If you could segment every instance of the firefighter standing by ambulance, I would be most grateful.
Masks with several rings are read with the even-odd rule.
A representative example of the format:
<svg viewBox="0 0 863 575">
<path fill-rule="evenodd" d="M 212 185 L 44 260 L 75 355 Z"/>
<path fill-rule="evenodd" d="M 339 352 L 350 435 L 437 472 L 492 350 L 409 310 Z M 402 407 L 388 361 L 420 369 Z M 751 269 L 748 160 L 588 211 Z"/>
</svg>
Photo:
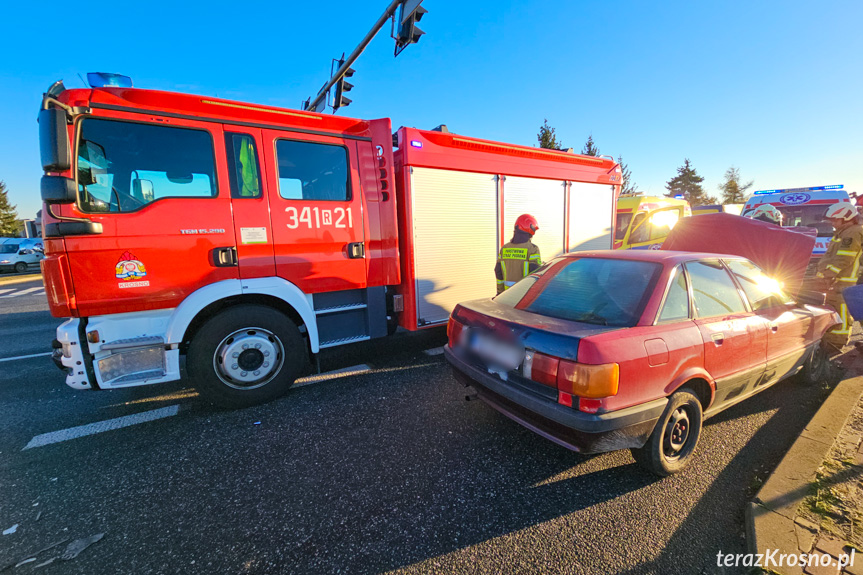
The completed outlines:
<svg viewBox="0 0 863 575">
<path fill-rule="evenodd" d="M 495 274 L 497 281 L 497 294 L 501 293 L 540 267 L 541 261 L 539 248 L 530 241 L 539 228 L 537 220 L 531 215 L 523 214 L 516 219 L 513 238 L 501 248 L 495 270 Z"/>
<path fill-rule="evenodd" d="M 826 304 L 832 306 L 840 316 L 842 323 L 826 334 L 822 340 L 830 352 L 838 352 L 849 342 L 853 320 L 849 313 L 842 292 L 848 287 L 853 286 L 857 283 L 861 254 L 863 250 L 863 227 L 858 221 L 856 207 L 849 202 L 839 202 L 829 207 L 824 218 L 829 220 L 835 231 L 826 252 L 818 264 L 817 277 L 825 279 L 827 290 Z"/>
</svg>

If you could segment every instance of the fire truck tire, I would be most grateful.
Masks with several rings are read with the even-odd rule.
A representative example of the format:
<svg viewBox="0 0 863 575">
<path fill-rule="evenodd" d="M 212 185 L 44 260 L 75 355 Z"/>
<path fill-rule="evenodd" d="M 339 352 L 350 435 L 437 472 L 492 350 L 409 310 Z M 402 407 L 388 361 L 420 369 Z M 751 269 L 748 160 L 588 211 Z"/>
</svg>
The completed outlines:
<svg viewBox="0 0 863 575">
<path fill-rule="evenodd" d="M 204 323 L 193 338 L 188 349 L 186 365 L 194 386 L 204 398 L 213 404 L 228 408 L 242 408 L 270 401 L 285 394 L 306 365 L 306 346 L 296 325 L 282 313 L 269 307 L 254 305 L 239 305 L 225 310 Z"/>
</svg>

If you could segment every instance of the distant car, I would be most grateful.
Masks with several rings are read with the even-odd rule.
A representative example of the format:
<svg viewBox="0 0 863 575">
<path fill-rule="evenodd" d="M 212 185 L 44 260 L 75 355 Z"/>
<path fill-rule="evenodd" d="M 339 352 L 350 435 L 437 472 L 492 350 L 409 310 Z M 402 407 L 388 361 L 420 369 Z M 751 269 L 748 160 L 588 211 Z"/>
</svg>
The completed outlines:
<svg viewBox="0 0 863 575">
<path fill-rule="evenodd" d="M 630 448 L 639 464 L 663 477 L 683 469 L 691 459 L 701 432 L 702 420 L 802 370 L 811 382 L 820 378 L 826 362 L 819 344 L 824 333 L 840 321 L 831 309 L 797 303 L 747 258 L 712 254 L 668 251 L 608 251 L 571 253 L 553 260 L 496 298 L 458 304 L 450 316 L 445 354 L 458 381 L 475 388 L 479 398 L 516 422 L 561 445 L 586 454 Z"/>
<path fill-rule="evenodd" d="M 11 271 L 22 273 L 33 267 L 39 268 L 39 263 L 44 257 L 41 239 L 13 238 L 0 238 L 0 272 Z"/>
</svg>

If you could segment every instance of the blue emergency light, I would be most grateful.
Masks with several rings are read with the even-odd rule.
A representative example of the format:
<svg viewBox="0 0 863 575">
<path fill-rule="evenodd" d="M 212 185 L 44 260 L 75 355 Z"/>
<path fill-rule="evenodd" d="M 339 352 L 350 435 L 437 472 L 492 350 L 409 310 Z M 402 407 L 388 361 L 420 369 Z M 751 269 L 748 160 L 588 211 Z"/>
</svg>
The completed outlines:
<svg viewBox="0 0 863 575">
<path fill-rule="evenodd" d="M 778 193 L 801 192 L 824 191 L 843 190 L 845 185 L 829 185 L 827 186 L 822 186 L 802 188 L 785 189 L 763 190 L 754 192 L 753 195 L 762 195 Z"/>
<path fill-rule="evenodd" d="M 118 74 L 96 72 L 98 73 L 87 73 L 87 80 L 91 88 L 113 87 L 128 88 L 133 87 L 132 80 L 130 77 Z"/>
<path fill-rule="evenodd" d="M 423 145 L 421 141 L 415 140 L 411 140 L 410 145 L 413 147 L 418 148 L 422 148 Z"/>
<path fill-rule="evenodd" d="M 683 194 L 678 194 L 674 196 L 674 199 L 685 199 Z"/>
</svg>

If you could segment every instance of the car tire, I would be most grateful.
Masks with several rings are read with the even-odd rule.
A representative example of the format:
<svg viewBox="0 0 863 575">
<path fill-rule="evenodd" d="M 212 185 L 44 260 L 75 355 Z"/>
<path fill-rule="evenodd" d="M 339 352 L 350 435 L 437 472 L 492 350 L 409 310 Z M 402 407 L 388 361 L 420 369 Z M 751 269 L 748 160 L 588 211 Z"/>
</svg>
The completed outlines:
<svg viewBox="0 0 863 575">
<path fill-rule="evenodd" d="M 192 339 L 187 352 L 187 369 L 194 385 L 204 399 L 217 406 L 229 408 L 241 408 L 268 402 L 285 394 L 306 366 L 306 344 L 296 325 L 287 316 L 272 308 L 256 305 L 238 305 L 224 310 L 203 324 Z"/>
<path fill-rule="evenodd" d="M 702 430 L 703 416 L 701 402 L 693 392 L 683 388 L 672 395 L 646 444 L 642 447 L 631 450 L 636 462 L 644 468 L 662 477 L 668 476 L 679 472 L 687 466 L 693 457 Z"/>
<path fill-rule="evenodd" d="M 17 262 L 14 267 L 15 272 L 19 273 L 23 273 L 27 271 L 28 267 L 26 263 L 22 262 Z"/>
<path fill-rule="evenodd" d="M 800 373 L 800 380 L 804 383 L 810 385 L 815 385 L 827 378 L 829 371 L 829 360 L 826 352 L 822 346 L 818 343 L 814 348 L 805 362 L 803 368 Z"/>
</svg>

